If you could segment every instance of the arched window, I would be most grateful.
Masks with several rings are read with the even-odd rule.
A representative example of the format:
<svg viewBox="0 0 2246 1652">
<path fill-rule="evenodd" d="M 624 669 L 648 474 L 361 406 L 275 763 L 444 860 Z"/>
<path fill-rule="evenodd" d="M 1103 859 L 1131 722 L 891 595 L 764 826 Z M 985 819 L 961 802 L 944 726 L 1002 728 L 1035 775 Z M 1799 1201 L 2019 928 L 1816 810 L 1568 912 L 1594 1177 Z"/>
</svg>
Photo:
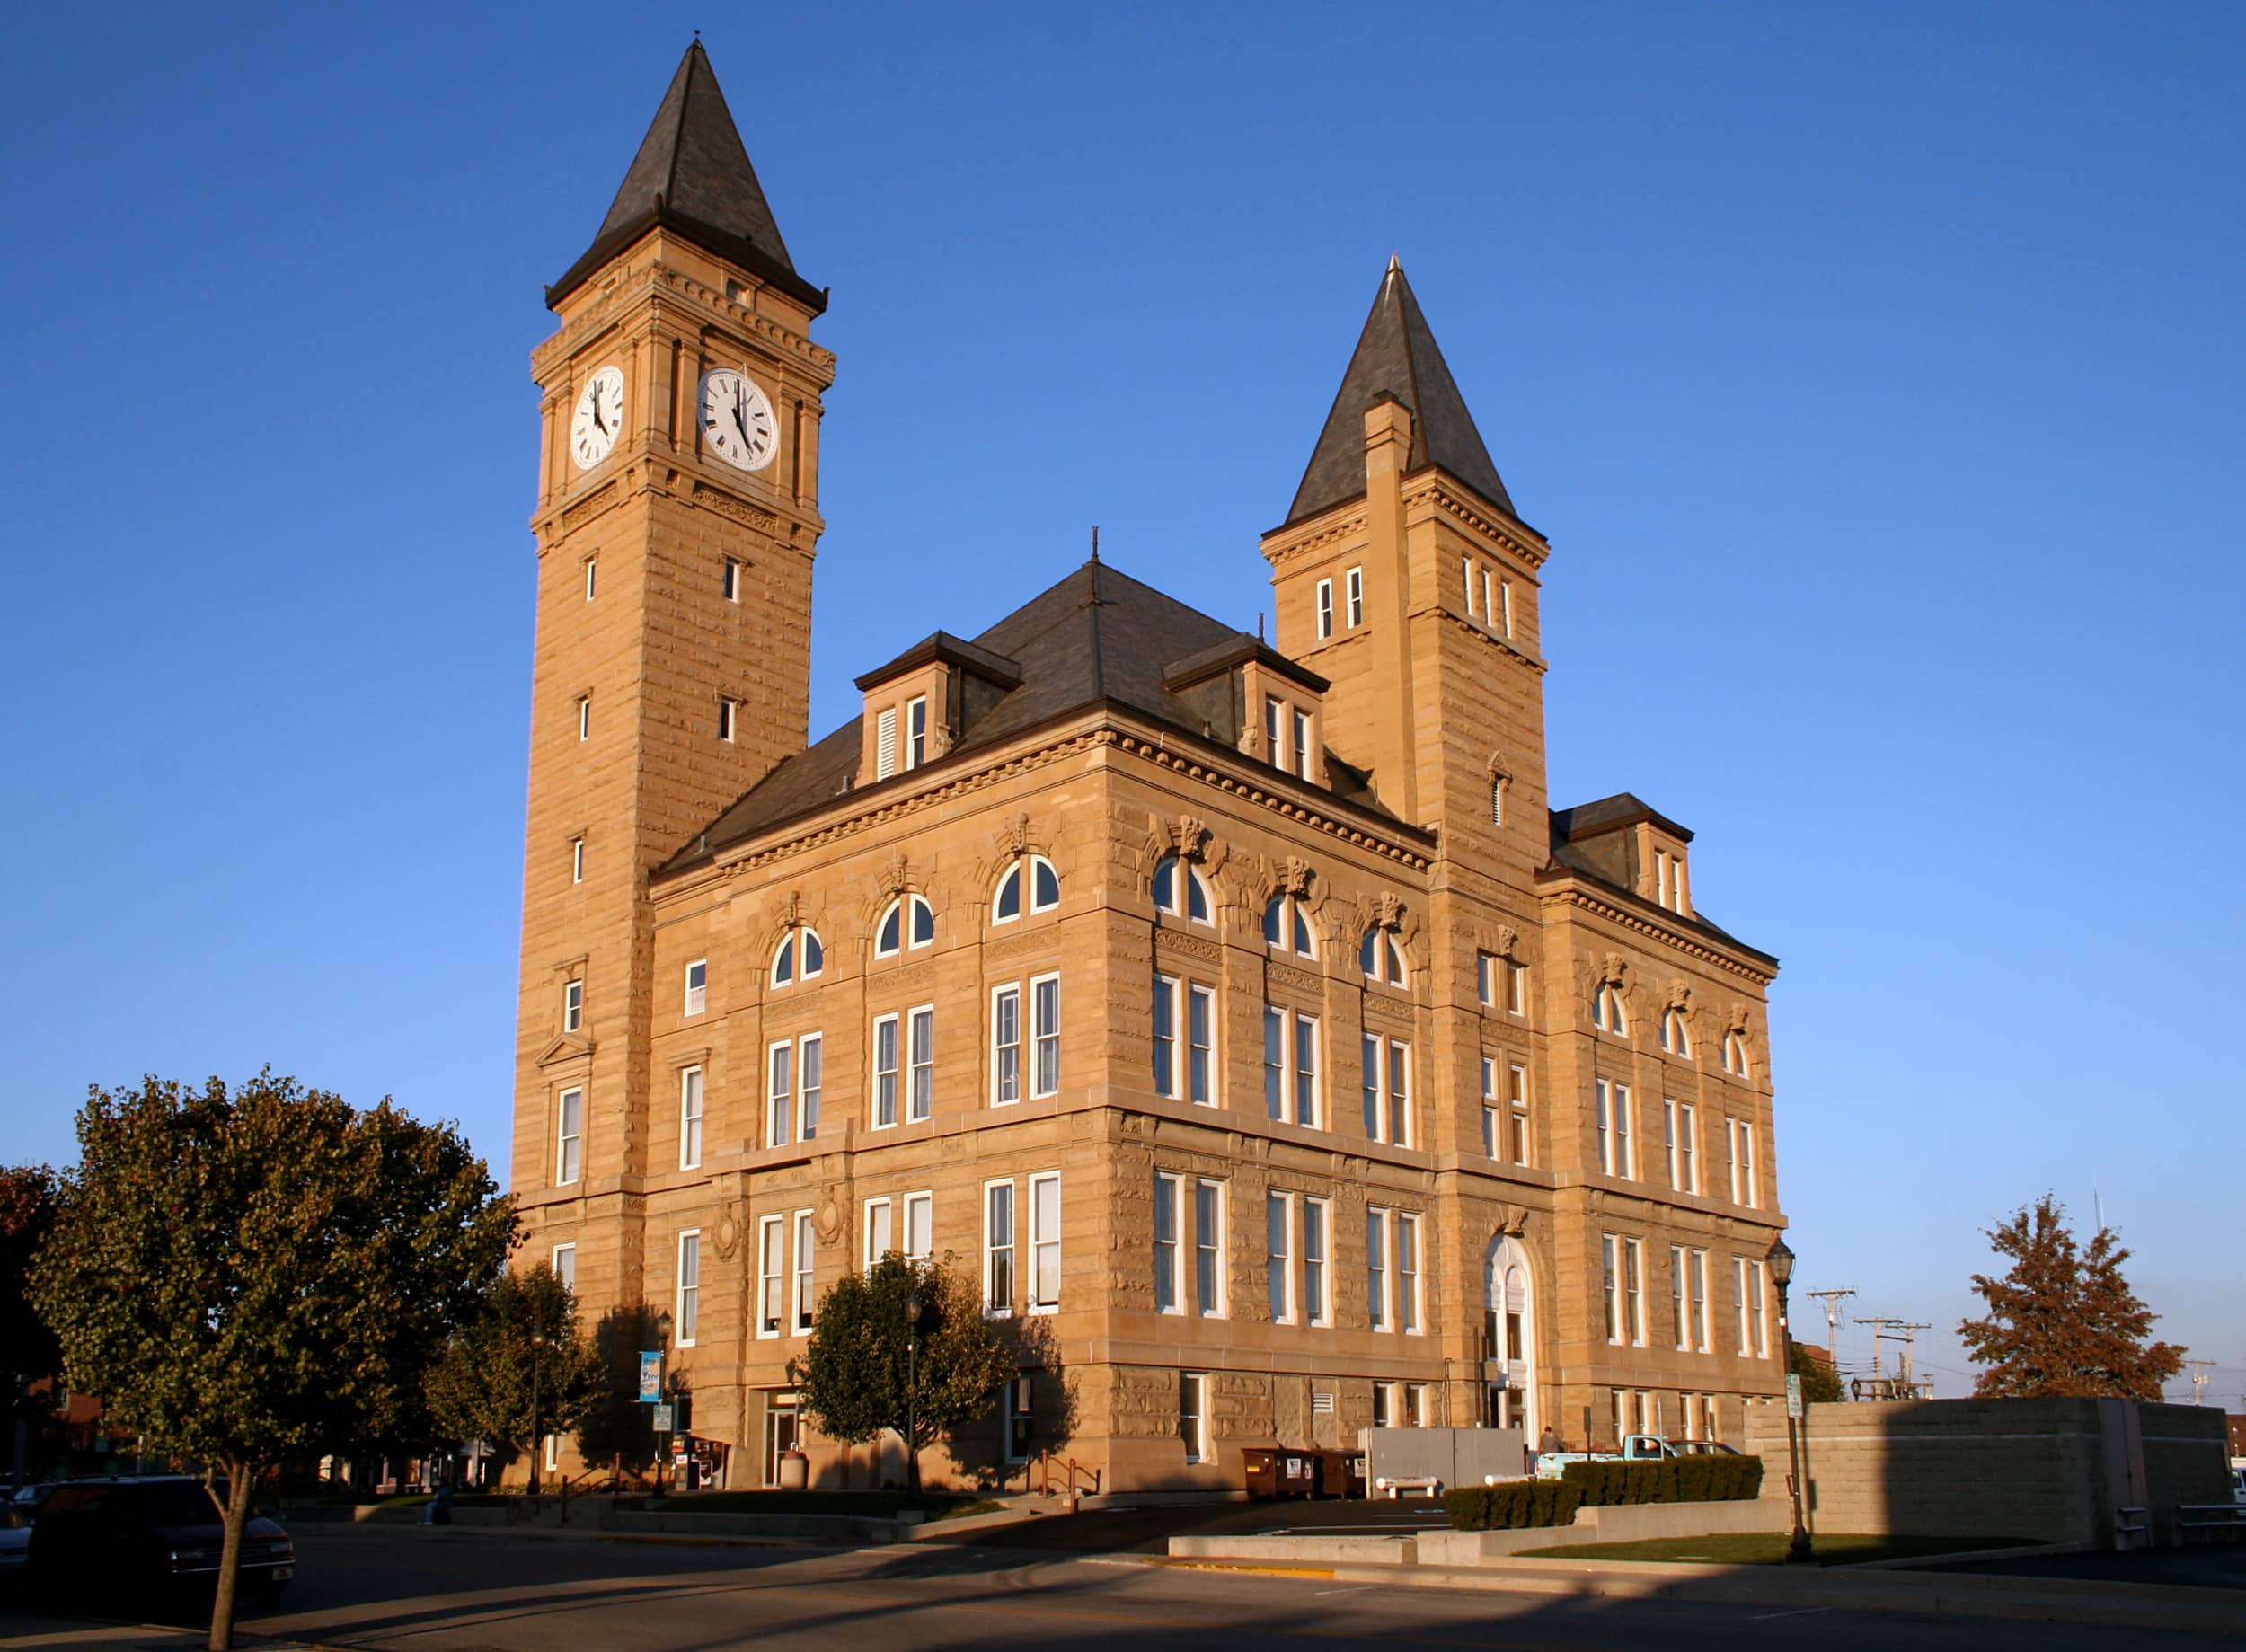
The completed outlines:
<svg viewBox="0 0 2246 1652">
<path fill-rule="evenodd" d="M 1313 959 L 1316 956 L 1311 931 L 1301 900 L 1295 896 L 1282 893 L 1272 896 L 1267 905 L 1263 921 L 1263 933 L 1268 944 L 1283 950 L 1290 949 L 1300 956 Z"/>
<path fill-rule="evenodd" d="M 1595 987 L 1591 1006 L 1591 1017 L 1594 1026 L 1620 1037 L 1628 1037 L 1627 1019 L 1619 985 L 1612 982 L 1602 982 Z"/>
<path fill-rule="evenodd" d="M 1539 1435 L 1536 1408 L 1536 1338 L 1532 1277 L 1525 1247 L 1512 1238 L 1499 1238 L 1492 1246 L 1485 1265 L 1485 1356 L 1490 1363 L 1490 1425 L 1522 1428 L 1527 1444 L 1534 1449 Z"/>
<path fill-rule="evenodd" d="M 1744 1080 L 1751 1076 L 1747 1042 L 1743 1030 L 1733 1029 L 1724 1036 L 1721 1051 L 1723 1071 Z"/>
<path fill-rule="evenodd" d="M 1153 901 L 1157 909 L 1205 923 L 1212 923 L 1212 905 L 1208 887 L 1198 869 L 1173 855 L 1163 858 L 1156 867 L 1152 884 Z"/>
<path fill-rule="evenodd" d="M 923 897 L 914 893 L 893 900 L 884 914 L 877 931 L 876 957 L 888 957 L 897 953 L 904 947 L 919 948 L 932 943 L 934 934 L 934 921 L 931 906 Z"/>
<path fill-rule="evenodd" d="M 1366 930 L 1360 946 L 1360 968 L 1366 978 L 1401 987 L 1407 985 L 1407 976 L 1401 950 L 1393 932 L 1375 925 Z"/>
<path fill-rule="evenodd" d="M 808 980 L 818 976 L 823 969 L 823 946 L 816 932 L 808 925 L 790 931 L 783 939 L 774 955 L 771 971 L 771 984 L 775 987 L 786 985 L 799 979 Z"/>
<path fill-rule="evenodd" d="M 1659 1045 L 1663 1050 L 1682 1059 L 1690 1060 L 1693 1055 L 1684 1013 L 1681 1009 L 1670 1008 L 1663 1016 L 1659 1034 Z"/>
<path fill-rule="evenodd" d="M 1059 905 L 1060 894 L 1057 875 L 1048 860 L 1040 855 L 1030 854 L 1019 857 L 1001 879 L 994 903 L 994 922 L 1010 921 L 1021 915 L 1026 870 L 1028 882 L 1029 909 L 1032 914 L 1051 909 Z"/>
</svg>

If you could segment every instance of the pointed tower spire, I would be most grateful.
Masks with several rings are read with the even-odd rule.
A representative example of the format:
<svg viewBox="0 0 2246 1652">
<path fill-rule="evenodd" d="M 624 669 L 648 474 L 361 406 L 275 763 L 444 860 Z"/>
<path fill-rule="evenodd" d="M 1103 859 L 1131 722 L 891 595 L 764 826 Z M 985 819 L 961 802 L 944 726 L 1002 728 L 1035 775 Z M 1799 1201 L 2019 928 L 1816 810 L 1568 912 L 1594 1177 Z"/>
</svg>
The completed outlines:
<svg viewBox="0 0 2246 1652">
<path fill-rule="evenodd" d="M 1510 516 L 1517 515 L 1413 294 L 1396 254 L 1392 252 L 1373 306 L 1286 520 L 1294 522 L 1366 492 L 1365 410 L 1385 394 L 1400 402 L 1413 414 L 1409 470 L 1437 464 Z"/>
<path fill-rule="evenodd" d="M 787 291 L 818 313 L 825 309 L 826 295 L 797 274 L 699 37 L 689 46 L 590 248 L 546 294 L 552 308 L 616 253 L 650 228 L 664 227 Z"/>
</svg>

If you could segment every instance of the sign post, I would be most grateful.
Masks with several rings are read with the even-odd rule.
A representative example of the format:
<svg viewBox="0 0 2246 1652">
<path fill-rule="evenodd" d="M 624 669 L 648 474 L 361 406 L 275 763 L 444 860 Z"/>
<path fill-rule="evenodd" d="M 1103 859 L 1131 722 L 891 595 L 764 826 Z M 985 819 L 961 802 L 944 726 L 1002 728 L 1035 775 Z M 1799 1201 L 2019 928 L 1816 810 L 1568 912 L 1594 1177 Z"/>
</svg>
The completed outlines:
<svg viewBox="0 0 2246 1652">
<path fill-rule="evenodd" d="M 638 1400 L 641 1403 L 658 1403 L 661 1397 L 663 1355 L 659 1350 L 642 1351 L 640 1356 Z"/>
</svg>

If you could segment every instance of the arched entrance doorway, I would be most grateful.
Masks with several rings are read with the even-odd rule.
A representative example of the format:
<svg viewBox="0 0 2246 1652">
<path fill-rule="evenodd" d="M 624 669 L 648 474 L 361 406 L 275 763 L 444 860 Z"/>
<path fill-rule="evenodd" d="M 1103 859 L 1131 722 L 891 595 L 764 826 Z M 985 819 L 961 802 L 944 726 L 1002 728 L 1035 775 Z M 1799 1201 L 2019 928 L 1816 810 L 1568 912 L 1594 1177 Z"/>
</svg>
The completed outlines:
<svg viewBox="0 0 2246 1652">
<path fill-rule="evenodd" d="M 1541 1425 L 1536 1405 L 1534 1295 L 1529 1259 L 1525 1247 L 1515 1238 L 1500 1235 L 1489 1249 L 1485 1277 L 1485 1342 L 1489 1391 L 1488 1416 L 1492 1426 L 1521 1427 L 1528 1445 L 1534 1449 Z"/>
</svg>

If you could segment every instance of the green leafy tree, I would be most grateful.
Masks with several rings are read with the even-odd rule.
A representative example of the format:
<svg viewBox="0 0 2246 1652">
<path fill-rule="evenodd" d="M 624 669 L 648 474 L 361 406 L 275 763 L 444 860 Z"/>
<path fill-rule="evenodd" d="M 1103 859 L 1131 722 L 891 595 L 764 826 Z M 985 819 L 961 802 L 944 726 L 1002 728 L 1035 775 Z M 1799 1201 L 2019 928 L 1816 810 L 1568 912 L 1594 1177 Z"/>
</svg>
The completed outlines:
<svg viewBox="0 0 2246 1652">
<path fill-rule="evenodd" d="M 1788 1336 L 1788 1373 L 1799 1377 L 1805 1403 L 1835 1402 L 1844 1399 L 1844 1391 L 1836 1371 L 1830 1361 L 1816 1357 L 1808 1347 Z"/>
<path fill-rule="evenodd" d="M 13 1477 L 20 1480 L 23 1474 L 27 1429 L 46 1420 L 42 1413 L 51 1409 L 34 1403 L 30 1392 L 32 1383 L 57 1375 L 61 1368 L 60 1347 L 29 1296 L 29 1277 L 32 1258 L 52 1224 L 58 1205 L 59 1182 L 50 1168 L 40 1166 L 0 1166 L 0 1383 L 4 1383 L 12 1421 Z"/>
<path fill-rule="evenodd" d="M 951 1428 L 988 1413 L 1000 1385 L 1019 1374 L 1019 1360 L 981 1311 L 977 1284 L 948 1261 L 912 1260 L 891 1251 L 865 1273 L 843 1277 L 819 1299 L 814 1329 L 803 1355 L 789 1367 L 804 1411 L 828 1437 L 848 1444 L 870 1442 L 884 1432 L 895 1433 L 904 1444 L 909 1489 L 918 1495 L 918 1453 Z M 917 1325 L 907 1325 L 907 1303 L 919 1303 Z"/>
<path fill-rule="evenodd" d="M 1986 1233 L 1996 1251 L 2012 1261 L 2003 1276 L 1973 1275 L 1973 1287 L 1988 1307 L 1986 1317 L 1961 1321 L 1958 1333 L 1981 1371 L 1976 1381 L 1976 1397 L 2095 1397 L 2158 1400 L 2164 1383 L 2180 1370 L 2184 1349 L 2163 1342 L 2145 1343 L 2156 1317 L 2128 1286 L 2120 1268 L 2130 1254 L 2112 1230 L 2101 1226 L 2085 1250 L 2066 1224 L 2065 1209 L 2048 1194 Z"/>
<path fill-rule="evenodd" d="M 528 1452 L 533 1490 L 538 1480 L 537 1441 L 546 1435 L 572 1432 L 597 1405 L 608 1387 L 607 1374 L 590 1338 L 580 1331 L 573 1294 L 549 1265 L 541 1263 L 491 1279 L 477 1310 L 458 1326 L 427 1377 L 426 1391 L 429 1410 L 440 1428 L 457 1440 L 479 1439 Z"/>
<path fill-rule="evenodd" d="M 231 1091 L 215 1077 L 199 1090 L 150 1077 L 137 1090 L 93 1090 L 76 1122 L 82 1160 L 64 1179 L 62 1204 L 32 1273 L 32 1301 L 57 1333 L 71 1386 L 100 1396 L 114 1416 L 164 1453 L 201 1464 L 225 1531 L 208 1644 L 217 1652 L 230 1646 L 238 1559 L 258 1478 L 288 1455 L 342 1437 L 371 1437 L 408 1406 L 429 1363 L 512 1244 L 516 1218 L 483 1164 L 453 1127 L 420 1124 L 387 1100 L 367 1110 L 266 1072 Z"/>
</svg>

